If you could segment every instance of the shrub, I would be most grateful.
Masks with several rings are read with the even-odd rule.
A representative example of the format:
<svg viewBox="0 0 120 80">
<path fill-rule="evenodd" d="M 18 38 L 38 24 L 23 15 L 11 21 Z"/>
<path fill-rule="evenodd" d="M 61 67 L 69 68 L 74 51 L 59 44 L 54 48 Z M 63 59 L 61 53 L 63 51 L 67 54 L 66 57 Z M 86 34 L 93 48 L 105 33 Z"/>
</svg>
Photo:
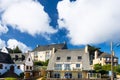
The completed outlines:
<svg viewBox="0 0 120 80">
<path fill-rule="evenodd" d="M 5 80 L 17 80 L 17 78 L 7 77 L 9 78 L 5 78 Z"/>
</svg>

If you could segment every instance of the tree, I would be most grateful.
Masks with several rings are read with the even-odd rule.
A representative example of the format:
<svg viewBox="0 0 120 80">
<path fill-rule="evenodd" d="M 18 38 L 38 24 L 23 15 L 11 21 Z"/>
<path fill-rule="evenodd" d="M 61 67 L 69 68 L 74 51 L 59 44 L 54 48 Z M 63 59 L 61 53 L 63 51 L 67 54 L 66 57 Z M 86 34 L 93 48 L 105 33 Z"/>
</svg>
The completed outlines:
<svg viewBox="0 0 120 80">
<path fill-rule="evenodd" d="M 98 72 L 103 69 L 102 68 L 101 64 L 96 64 L 94 65 L 94 69 L 97 73 Z"/>
<path fill-rule="evenodd" d="M 48 66 L 48 64 L 49 60 L 44 61 L 46 62 L 40 61 L 38 61 L 34 62 L 34 65 L 43 66 Z"/>
<path fill-rule="evenodd" d="M 115 68 L 116 73 L 120 75 L 120 65 L 116 66 L 116 70 Z"/>
<path fill-rule="evenodd" d="M 22 53 L 22 52 L 19 48 L 17 45 L 15 49 L 13 49 L 13 53 Z"/>
<path fill-rule="evenodd" d="M 94 65 L 94 69 L 97 73 L 101 73 L 101 75 L 107 74 L 109 72 L 106 70 L 104 70 L 102 65 L 100 64 L 96 64 Z"/>
</svg>

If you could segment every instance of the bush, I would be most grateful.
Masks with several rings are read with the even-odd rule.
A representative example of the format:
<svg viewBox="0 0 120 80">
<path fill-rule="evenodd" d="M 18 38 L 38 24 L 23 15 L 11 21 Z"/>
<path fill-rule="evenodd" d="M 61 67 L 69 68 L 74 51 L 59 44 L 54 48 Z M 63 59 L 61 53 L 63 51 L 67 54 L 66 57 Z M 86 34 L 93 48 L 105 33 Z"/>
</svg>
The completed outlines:
<svg viewBox="0 0 120 80">
<path fill-rule="evenodd" d="M 24 77 L 24 73 L 20 73 L 20 76 L 18 77 L 23 78 Z"/>
<path fill-rule="evenodd" d="M 6 80 L 17 80 L 17 78 L 13 78 L 10 77 L 6 78 L 4 79 Z"/>
</svg>

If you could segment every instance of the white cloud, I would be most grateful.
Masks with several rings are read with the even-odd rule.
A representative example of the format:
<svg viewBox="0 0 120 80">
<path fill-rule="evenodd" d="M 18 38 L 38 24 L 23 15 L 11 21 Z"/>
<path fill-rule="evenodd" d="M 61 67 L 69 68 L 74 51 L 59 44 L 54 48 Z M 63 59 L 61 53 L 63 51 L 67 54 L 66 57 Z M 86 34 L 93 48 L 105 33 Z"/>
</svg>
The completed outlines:
<svg viewBox="0 0 120 80">
<path fill-rule="evenodd" d="M 16 40 L 17 39 L 9 39 L 7 42 L 8 49 L 9 48 L 14 49 L 17 45 L 20 49 L 21 50 L 23 51 L 21 52 L 26 52 L 31 50 L 31 48 L 26 45 L 25 44 L 21 42 Z"/>
<path fill-rule="evenodd" d="M 8 28 L 4 25 L 1 24 L 1 21 L 0 24 L 0 35 L 3 33 L 7 33 L 8 32 Z"/>
<path fill-rule="evenodd" d="M 2 24 L 6 25 L 10 25 L 14 28 L 20 30 L 22 32 L 27 32 L 27 33 L 32 35 L 34 36 L 36 34 L 40 34 L 49 33 L 47 34 L 55 33 L 56 31 L 56 30 L 52 28 L 49 24 L 50 23 L 50 19 L 48 15 L 44 10 L 44 8 L 39 2 L 32 0 L 7 0 L 3 1 L 5 0 L 0 0 L 1 1 L 0 5 L 3 5 L 1 6 L 0 7 L 0 8 L 4 11 L 2 15 Z"/>
<path fill-rule="evenodd" d="M 6 46 L 6 45 L 4 40 L 0 39 L 0 49 Z"/>
<path fill-rule="evenodd" d="M 64 0 L 59 2 L 57 7 L 59 15 L 59 21 L 58 19 L 59 27 L 62 28 L 66 28 L 69 32 L 67 36 L 70 38 L 72 44 L 78 45 L 79 44 L 92 44 L 101 43 L 112 39 L 112 40 L 120 38 L 119 33 L 120 35 L 120 4 L 119 6 L 120 0 L 77 0 L 74 2 L 70 2 L 70 0 Z"/>
</svg>

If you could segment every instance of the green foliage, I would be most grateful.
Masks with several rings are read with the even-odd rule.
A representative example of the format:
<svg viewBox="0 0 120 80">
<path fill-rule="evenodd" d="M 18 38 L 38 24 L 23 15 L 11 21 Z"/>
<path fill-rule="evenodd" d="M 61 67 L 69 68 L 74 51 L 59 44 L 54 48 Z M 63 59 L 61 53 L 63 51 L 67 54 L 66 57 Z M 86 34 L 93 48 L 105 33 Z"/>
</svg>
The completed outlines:
<svg viewBox="0 0 120 80">
<path fill-rule="evenodd" d="M 17 78 L 8 77 L 6 78 L 4 79 L 6 80 L 17 80 Z"/>
<path fill-rule="evenodd" d="M 101 64 L 95 64 L 94 66 L 94 70 L 99 73 L 101 73 L 101 75 L 105 74 L 109 73 L 108 72 L 105 67 L 106 66 L 102 66 Z M 108 65 L 108 67 L 109 67 L 109 66 Z"/>
<path fill-rule="evenodd" d="M 101 70 L 102 70 L 102 68 L 101 64 L 95 64 L 94 67 L 95 71 L 98 72 Z"/>
<path fill-rule="evenodd" d="M 20 73 L 20 76 L 18 77 L 23 78 L 24 77 L 24 73 Z"/>
<path fill-rule="evenodd" d="M 111 65 L 109 64 L 107 65 L 103 65 L 102 68 L 103 70 L 110 71 L 111 69 Z"/>
<path fill-rule="evenodd" d="M 23 52 L 19 49 L 18 45 L 14 50 L 13 48 L 14 53 L 21 53 Z"/>
<path fill-rule="evenodd" d="M 116 67 L 115 71 L 118 72 L 116 73 L 120 75 L 120 65 L 116 66 Z"/>
<path fill-rule="evenodd" d="M 99 49 L 101 48 L 97 48 L 93 46 L 88 45 L 89 49 L 89 52 L 93 52 L 97 50 L 100 51 Z"/>
<path fill-rule="evenodd" d="M 34 62 L 34 65 L 43 66 L 47 66 L 49 61 L 49 60 L 44 61 L 46 62 L 40 61 L 38 61 Z"/>
</svg>

